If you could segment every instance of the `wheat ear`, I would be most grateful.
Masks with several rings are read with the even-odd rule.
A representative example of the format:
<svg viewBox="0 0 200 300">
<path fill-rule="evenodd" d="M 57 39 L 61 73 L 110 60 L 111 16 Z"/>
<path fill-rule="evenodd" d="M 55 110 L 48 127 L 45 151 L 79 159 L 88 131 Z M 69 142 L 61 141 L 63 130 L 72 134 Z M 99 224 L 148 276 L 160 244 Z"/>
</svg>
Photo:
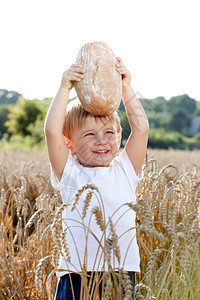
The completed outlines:
<svg viewBox="0 0 200 300">
<path fill-rule="evenodd" d="M 52 256 L 47 256 L 41 259 L 40 260 L 36 268 L 35 281 L 35 285 L 37 290 L 40 292 L 42 291 L 42 274 L 45 267 L 46 261 Z"/>
<path fill-rule="evenodd" d="M 122 284 L 124 291 L 124 298 L 122 299 L 126 300 L 125 299 L 127 300 L 132 299 L 133 289 L 130 278 L 128 274 L 128 272 L 124 271 L 123 270 L 122 277 Z"/>
<path fill-rule="evenodd" d="M 113 243 L 113 247 L 114 253 L 117 258 L 119 264 L 120 264 L 120 260 L 121 258 L 120 253 L 120 249 L 118 245 L 118 237 L 115 230 L 113 223 L 111 218 L 109 216 L 109 222 L 111 235 Z"/>
<path fill-rule="evenodd" d="M 71 208 L 71 213 L 74 210 L 79 201 L 79 199 L 83 192 L 88 189 L 100 191 L 98 189 L 98 187 L 91 183 L 87 183 L 89 184 L 82 185 L 77 191 L 74 196 L 74 200 L 73 200 Z"/>
<path fill-rule="evenodd" d="M 107 262 L 109 268 L 111 268 L 111 251 L 113 247 L 113 242 L 111 238 L 109 238 L 106 240 L 105 251 L 105 259 Z"/>
<path fill-rule="evenodd" d="M 66 241 L 67 227 L 61 234 L 61 241 L 62 247 L 65 253 L 65 257 L 68 262 L 72 261 L 71 260 L 71 256 L 70 253 L 69 248 Z"/>
<path fill-rule="evenodd" d="M 61 232 L 60 228 L 61 230 L 62 213 L 62 212 L 67 206 L 68 205 L 64 204 L 60 206 L 55 215 L 54 220 L 52 226 L 52 232 L 54 241 L 58 248 L 58 251 L 61 251 L 62 249 L 61 241 L 60 236 Z"/>
<path fill-rule="evenodd" d="M 102 231 L 104 231 L 105 227 L 104 221 L 103 220 L 103 216 L 102 212 L 98 206 L 96 206 L 92 208 L 92 212 L 95 216 L 96 222 L 98 226 L 99 226 Z"/>
<path fill-rule="evenodd" d="M 90 190 L 87 194 L 86 199 L 85 197 L 84 204 L 82 214 L 82 218 L 84 219 L 86 215 L 88 207 L 89 207 L 91 201 L 92 195 L 93 194 Z"/>
<path fill-rule="evenodd" d="M 102 300 L 107 300 L 111 299 L 111 297 L 113 290 L 113 284 L 111 279 L 111 275 L 108 273 L 105 283 L 104 294 L 102 298 Z"/>
<path fill-rule="evenodd" d="M 26 228 L 31 227 L 31 226 L 35 221 L 39 219 L 40 215 L 44 212 L 44 209 L 40 209 L 36 211 L 29 220 L 27 224 L 26 223 Z"/>
</svg>

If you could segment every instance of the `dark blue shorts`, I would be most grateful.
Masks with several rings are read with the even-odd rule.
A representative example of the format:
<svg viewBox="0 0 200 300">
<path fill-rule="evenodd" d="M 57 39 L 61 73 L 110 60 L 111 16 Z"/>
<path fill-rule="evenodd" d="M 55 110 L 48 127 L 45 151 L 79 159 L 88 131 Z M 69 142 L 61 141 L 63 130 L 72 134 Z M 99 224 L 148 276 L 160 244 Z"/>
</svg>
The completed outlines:
<svg viewBox="0 0 200 300">
<path fill-rule="evenodd" d="M 80 300 L 81 280 L 81 279 L 80 275 L 72 273 L 68 274 L 64 275 L 65 276 L 60 277 L 57 287 L 56 295 L 55 296 L 54 300 Z M 128 272 L 131 282 L 133 289 L 133 294 L 132 299 L 134 299 L 135 276 L 135 272 Z M 99 292 L 100 298 L 101 300 L 101 285 L 100 283 Z M 73 287 L 74 295 L 75 298 L 73 298 L 71 283 L 72 283 Z M 91 276 L 91 272 L 86 273 L 90 276 Z M 91 279 L 88 279 L 88 283 L 89 281 Z M 70 279 L 71 276 L 71 281 Z"/>
</svg>

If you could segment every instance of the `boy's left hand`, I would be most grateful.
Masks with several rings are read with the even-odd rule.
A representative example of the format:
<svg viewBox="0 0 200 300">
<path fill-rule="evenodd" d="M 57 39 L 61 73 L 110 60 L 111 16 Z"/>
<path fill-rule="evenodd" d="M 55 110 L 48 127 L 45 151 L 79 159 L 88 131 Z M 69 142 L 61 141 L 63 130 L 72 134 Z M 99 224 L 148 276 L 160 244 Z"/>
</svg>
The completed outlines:
<svg viewBox="0 0 200 300">
<path fill-rule="evenodd" d="M 124 67 L 123 62 L 121 58 L 117 57 L 118 64 L 117 62 L 116 67 L 116 68 L 119 73 L 122 77 L 122 85 L 123 87 L 127 87 L 130 86 L 131 82 L 131 73 Z"/>
</svg>

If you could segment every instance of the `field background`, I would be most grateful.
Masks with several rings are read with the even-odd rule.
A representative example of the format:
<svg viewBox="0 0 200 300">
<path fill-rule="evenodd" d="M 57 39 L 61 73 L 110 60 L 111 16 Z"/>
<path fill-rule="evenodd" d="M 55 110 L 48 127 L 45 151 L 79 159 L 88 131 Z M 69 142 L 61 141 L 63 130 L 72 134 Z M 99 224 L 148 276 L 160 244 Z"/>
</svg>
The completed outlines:
<svg viewBox="0 0 200 300">
<path fill-rule="evenodd" d="M 29 164 L 33 163 L 36 168 L 47 175 L 49 171 L 49 164 L 48 157 L 46 152 L 19 152 L 15 151 L 15 152 L 10 151 L 8 152 L 0 152 L 0 163 L 8 168 L 8 171 L 17 172 L 23 168 L 25 164 Z M 186 171 L 188 168 L 190 169 L 194 167 L 200 168 L 200 151 L 196 151 L 176 150 L 172 149 L 168 150 L 160 149 L 148 149 L 149 156 L 155 158 L 158 162 L 161 167 L 168 164 L 173 164 L 177 167 L 182 171 Z"/>
<path fill-rule="evenodd" d="M 136 299 L 159 299 L 163 300 L 172 299 L 186 299 L 200 300 L 200 279 L 198 274 L 200 267 L 200 187 L 200 152 L 194 151 L 148 149 L 148 153 L 145 164 L 144 179 L 140 184 L 137 193 L 138 202 L 136 207 L 138 232 L 138 240 L 141 256 L 141 274 L 137 276 Z M 1 255 L 0 260 L 0 299 L 47 299 L 52 300 L 56 287 L 57 279 L 53 271 L 58 261 L 59 232 L 60 220 L 56 224 L 57 212 L 61 206 L 61 200 L 59 194 L 51 188 L 49 162 L 46 152 L 0 152 L 0 236 Z M 110 299 L 122 299 L 114 297 Z"/>
</svg>

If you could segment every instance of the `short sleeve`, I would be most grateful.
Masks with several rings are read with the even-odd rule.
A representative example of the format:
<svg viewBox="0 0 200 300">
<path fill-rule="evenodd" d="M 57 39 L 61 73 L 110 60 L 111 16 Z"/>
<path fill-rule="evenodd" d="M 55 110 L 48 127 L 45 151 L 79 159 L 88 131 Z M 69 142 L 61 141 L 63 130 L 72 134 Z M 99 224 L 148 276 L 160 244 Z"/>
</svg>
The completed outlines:
<svg viewBox="0 0 200 300">
<path fill-rule="evenodd" d="M 52 186 L 57 189 L 61 190 L 63 189 L 65 184 L 66 184 L 66 179 L 71 176 L 70 175 L 73 164 L 73 160 L 75 159 L 69 151 L 69 155 L 63 171 L 63 172 L 60 182 L 57 178 L 54 172 L 53 171 L 51 164 L 50 166 L 51 174 L 51 178 Z"/>
<path fill-rule="evenodd" d="M 135 170 L 131 162 L 125 149 L 125 148 L 120 152 L 119 156 L 120 162 L 126 174 L 131 185 L 133 184 L 135 187 L 143 178 L 143 169 L 141 169 L 141 172 L 137 176 Z"/>
</svg>

